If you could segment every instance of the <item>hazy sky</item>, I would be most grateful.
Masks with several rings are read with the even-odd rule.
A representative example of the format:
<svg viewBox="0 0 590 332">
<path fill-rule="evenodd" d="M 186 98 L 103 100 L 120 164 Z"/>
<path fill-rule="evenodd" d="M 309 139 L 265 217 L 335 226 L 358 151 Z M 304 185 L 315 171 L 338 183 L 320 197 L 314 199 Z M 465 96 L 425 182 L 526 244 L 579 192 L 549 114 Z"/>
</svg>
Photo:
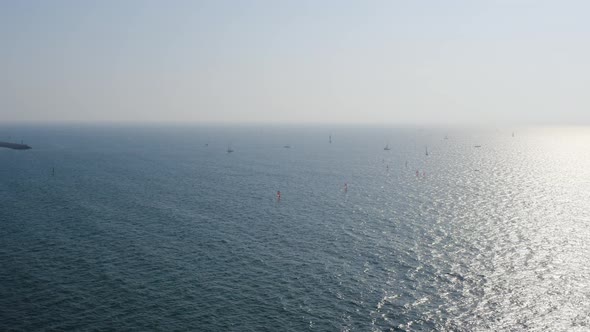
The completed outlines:
<svg viewBox="0 0 590 332">
<path fill-rule="evenodd" d="M 475 0 L 337 1 L 244 1 L 38 1 L 0 0 L 0 122 L 12 121 L 255 122 L 390 123 L 394 124 L 535 123 L 590 124 L 590 1 Z"/>
</svg>

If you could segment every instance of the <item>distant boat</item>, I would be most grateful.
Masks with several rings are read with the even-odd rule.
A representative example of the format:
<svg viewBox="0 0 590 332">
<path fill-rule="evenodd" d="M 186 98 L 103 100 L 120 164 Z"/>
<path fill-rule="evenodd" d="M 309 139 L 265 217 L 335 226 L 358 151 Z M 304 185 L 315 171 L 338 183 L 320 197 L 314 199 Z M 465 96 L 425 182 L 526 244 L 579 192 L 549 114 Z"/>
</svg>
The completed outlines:
<svg viewBox="0 0 590 332">
<path fill-rule="evenodd" d="M 332 143 L 331 134 L 329 136 L 329 143 L 331 144 Z"/>
<path fill-rule="evenodd" d="M 288 149 L 289 147 L 290 149 L 290 144 L 289 146 L 288 144 L 283 147 Z"/>
<path fill-rule="evenodd" d="M 27 150 L 32 148 L 24 143 L 23 145 L 21 140 L 21 144 L 6 142 L 0 142 L 0 147 L 1 147 L 18 150 Z"/>
<path fill-rule="evenodd" d="M 448 140 L 448 136 L 446 134 L 444 137 L 445 140 Z"/>
<path fill-rule="evenodd" d="M 512 133 L 512 137 L 515 137 L 515 133 L 513 131 Z"/>
<path fill-rule="evenodd" d="M 390 149 L 387 143 L 386 146 L 384 148 L 385 151 L 389 151 Z"/>
<path fill-rule="evenodd" d="M 232 147 L 228 145 L 227 153 L 231 153 L 235 151 L 231 148 Z"/>
<path fill-rule="evenodd" d="M 425 155 L 428 156 L 429 155 L 428 150 L 426 145 L 425 147 Z"/>
<path fill-rule="evenodd" d="M 482 145 L 476 145 L 473 147 L 478 148 L 482 147 L 480 146 Z"/>
</svg>

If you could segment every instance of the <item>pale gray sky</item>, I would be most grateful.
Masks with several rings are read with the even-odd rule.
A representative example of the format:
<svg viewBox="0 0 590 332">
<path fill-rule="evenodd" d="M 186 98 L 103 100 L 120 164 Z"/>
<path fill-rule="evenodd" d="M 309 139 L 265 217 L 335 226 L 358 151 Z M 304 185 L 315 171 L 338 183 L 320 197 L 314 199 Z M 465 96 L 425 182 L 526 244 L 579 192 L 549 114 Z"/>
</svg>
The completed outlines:
<svg viewBox="0 0 590 332">
<path fill-rule="evenodd" d="M 0 122 L 24 121 L 139 122 L 285 122 L 427 124 L 505 123 L 529 124 L 533 123 L 590 124 L 590 36 L 590 1 L 495 0 L 317 1 L 240 1 L 32 1 L 0 0 Z"/>
</svg>

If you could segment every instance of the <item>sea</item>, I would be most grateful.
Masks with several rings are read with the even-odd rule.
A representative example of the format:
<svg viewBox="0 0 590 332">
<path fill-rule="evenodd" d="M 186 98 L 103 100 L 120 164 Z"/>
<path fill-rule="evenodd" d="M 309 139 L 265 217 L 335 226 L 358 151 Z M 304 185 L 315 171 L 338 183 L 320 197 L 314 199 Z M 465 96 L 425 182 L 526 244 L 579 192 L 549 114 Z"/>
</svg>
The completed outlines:
<svg viewBox="0 0 590 332">
<path fill-rule="evenodd" d="M 26 142 L 32 150 L 0 149 L 0 331 L 590 331 L 590 127 L 404 127 L 333 125 L 6 125 L 0 125 L 0 141 Z"/>
</svg>

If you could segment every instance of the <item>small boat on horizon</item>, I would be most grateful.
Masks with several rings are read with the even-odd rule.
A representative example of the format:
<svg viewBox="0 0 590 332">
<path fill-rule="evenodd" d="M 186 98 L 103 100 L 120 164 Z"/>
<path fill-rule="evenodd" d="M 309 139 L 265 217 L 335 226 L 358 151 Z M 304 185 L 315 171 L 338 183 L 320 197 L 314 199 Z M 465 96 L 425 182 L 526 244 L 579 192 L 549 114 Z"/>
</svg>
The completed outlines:
<svg viewBox="0 0 590 332">
<path fill-rule="evenodd" d="M 390 149 L 387 143 L 386 146 L 384 148 L 385 151 L 389 151 Z"/>
<path fill-rule="evenodd" d="M 427 146 L 425 146 L 425 155 L 428 156 L 429 155 Z"/>
<path fill-rule="evenodd" d="M 290 145 L 288 144 L 283 147 L 289 149 L 290 147 Z"/>
<path fill-rule="evenodd" d="M 231 153 L 235 151 L 231 148 L 232 147 L 228 145 L 227 152 L 227 153 Z"/>
</svg>

